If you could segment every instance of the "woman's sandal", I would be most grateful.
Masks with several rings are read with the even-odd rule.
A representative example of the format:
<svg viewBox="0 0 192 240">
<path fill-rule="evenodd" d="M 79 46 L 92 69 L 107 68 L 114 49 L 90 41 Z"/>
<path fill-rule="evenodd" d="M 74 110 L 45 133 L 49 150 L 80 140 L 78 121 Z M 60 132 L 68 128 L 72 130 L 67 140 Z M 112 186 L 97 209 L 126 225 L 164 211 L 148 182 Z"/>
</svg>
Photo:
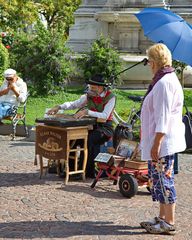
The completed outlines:
<svg viewBox="0 0 192 240">
<path fill-rule="evenodd" d="M 145 228 L 147 231 L 148 232 L 152 234 L 162 234 L 171 235 L 175 235 L 176 231 L 175 227 L 171 225 L 168 226 L 167 223 L 165 226 L 165 224 L 162 220 L 161 222 L 154 225 L 147 225 Z M 156 226 L 159 225 L 158 227 Z"/>
<path fill-rule="evenodd" d="M 161 223 L 159 222 L 164 220 L 158 217 L 155 217 L 155 218 L 149 221 L 144 221 L 140 223 L 140 225 L 142 228 L 146 228 L 146 226 L 152 226 L 156 224 Z"/>
</svg>

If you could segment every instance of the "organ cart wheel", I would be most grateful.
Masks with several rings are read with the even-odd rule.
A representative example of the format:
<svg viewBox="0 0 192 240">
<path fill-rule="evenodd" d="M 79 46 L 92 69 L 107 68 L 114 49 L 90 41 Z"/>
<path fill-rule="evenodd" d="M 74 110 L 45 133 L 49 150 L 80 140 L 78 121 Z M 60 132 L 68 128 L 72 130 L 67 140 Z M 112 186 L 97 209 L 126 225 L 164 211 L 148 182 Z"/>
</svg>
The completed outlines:
<svg viewBox="0 0 192 240">
<path fill-rule="evenodd" d="M 138 188 L 138 183 L 135 177 L 129 174 L 124 174 L 122 175 L 121 176 L 119 182 L 119 187 L 121 194 L 125 197 L 130 198 L 137 194 Z"/>
</svg>

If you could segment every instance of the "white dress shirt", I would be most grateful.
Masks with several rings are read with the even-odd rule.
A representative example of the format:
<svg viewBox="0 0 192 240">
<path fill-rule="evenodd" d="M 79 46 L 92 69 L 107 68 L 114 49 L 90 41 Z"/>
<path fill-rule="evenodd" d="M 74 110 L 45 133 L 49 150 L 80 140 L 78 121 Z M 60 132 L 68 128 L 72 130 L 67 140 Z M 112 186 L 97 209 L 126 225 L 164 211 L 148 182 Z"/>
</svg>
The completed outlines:
<svg viewBox="0 0 192 240">
<path fill-rule="evenodd" d="M 151 149 L 153 145 L 156 133 L 165 133 L 160 149 L 160 158 L 169 155 L 179 152 L 184 151 L 186 147 L 185 138 L 185 129 L 184 125 L 182 121 L 183 95 L 183 91 L 180 83 L 175 73 L 174 72 L 165 75 L 157 82 L 150 93 L 146 97 L 144 101 L 142 106 L 141 117 L 141 154 L 142 160 L 151 160 Z"/>
<path fill-rule="evenodd" d="M 8 103 L 13 105 L 18 106 L 20 102 L 24 102 L 26 100 L 27 94 L 27 86 L 25 82 L 20 78 L 18 77 L 17 81 L 13 83 L 13 84 L 18 92 L 19 92 L 19 96 L 17 97 L 13 91 L 11 90 L 5 95 L 0 96 L 0 103 Z M 8 84 L 8 82 L 9 81 L 5 80 L 4 81 L 1 87 L 0 86 L 0 91 L 1 91 L 7 88 Z"/>
<path fill-rule="evenodd" d="M 104 107 L 103 111 L 101 112 L 97 112 L 89 110 L 88 111 L 88 115 L 92 117 L 100 118 L 104 119 L 108 119 L 111 113 L 115 106 L 115 96 L 111 98 Z M 86 106 L 87 102 L 87 96 L 86 94 L 79 97 L 81 98 L 77 100 L 72 102 L 65 102 L 64 104 L 60 105 L 60 108 L 64 110 L 68 110 L 81 108 L 85 106 Z M 104 97 L 106 93 L 105 91 L 101 93 L 100 96 L 103 97 Z"/>
</svg>

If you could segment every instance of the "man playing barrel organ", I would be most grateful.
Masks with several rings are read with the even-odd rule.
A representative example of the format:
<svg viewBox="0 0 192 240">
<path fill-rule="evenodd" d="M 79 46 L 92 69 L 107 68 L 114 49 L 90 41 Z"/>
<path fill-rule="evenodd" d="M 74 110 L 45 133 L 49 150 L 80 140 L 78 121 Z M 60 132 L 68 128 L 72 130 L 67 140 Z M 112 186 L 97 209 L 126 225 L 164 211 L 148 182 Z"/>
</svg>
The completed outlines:
<svg viewBox="0 0 192 240">
<path fill-rule="evenodd" d="M 86 177 L 93 178 L 95 177 L 95 171 L 94 160 L 100 151 L 100 145 L 104 144 L 104 142 L 108 141 L 113 135 L 114 131 L 112 125 L 113 112 L 115 105 L 115 100 L 116 102 L 115 96 L 111 91 L 106 88 L 108 85 L 104 80 L 103 76 L 100 74 L 95 75 L 88 81 L 85 83 L 89 84 L 89 88 L 86 94 L 82 95 L 78 100 L 71 102 L 66 102 L 63 104 L 54 107 L 47 112 L 49 115 L 56 114 L 60 109 L 64 110 L 79 109 L 79 111 L 73 116 L 77 119 L 87 116 L 93 117 L 105 120 L 105 121 L 101 123 L 97 123 L 93 128 L 93 130 L 89 131 L 88 140 L 88 158 L 86 170 Z"/>
</svg>

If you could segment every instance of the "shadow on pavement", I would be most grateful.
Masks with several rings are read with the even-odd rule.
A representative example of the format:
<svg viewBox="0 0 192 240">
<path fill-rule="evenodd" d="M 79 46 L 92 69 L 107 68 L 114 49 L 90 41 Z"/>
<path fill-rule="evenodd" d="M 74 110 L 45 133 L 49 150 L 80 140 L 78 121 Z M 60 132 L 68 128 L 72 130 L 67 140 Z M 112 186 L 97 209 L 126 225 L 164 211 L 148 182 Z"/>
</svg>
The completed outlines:
<svg viewBox="0 0 192 240">
<path fill-rule="evenodd" d="M 143 191 L 145 190 L 139 190 L 137 193 L 137 195 L 144 196 L 148 196 L 149 195 L 150 197 L 151 193 L 147 190 Z"/>
<path fill-rule="evenodd" d="M 40 179 L 39 176 L 39 172 L 35 173 L 0 173 L 0 187 L 6 187 L 19 186 L 36 185 L 42 185 L 50 181 L 52 182 L 55 181 L 59 181 L 58 178 L 59 177 L 55 175 L 55 176 L 44 177 Z"/>
<path fill-rule="evenodd" d="M 109 186 L 107 187 L 101 187 L 99 186 L 95 188 L 91 188 L 91 182 L 90 185 L 71 185 L 73 184 L 67 185 L 61 185 L 63 186 L 57 189 L 67 192 L 78 193 L 83 193 L 93 196 L 91 197 L 100 198 L 118 199 L 122 199 L 124 198 L 119 191 L 113 188 L 113 184 L 111 188 Z"/>
<path fill-rule="evenodd" d="M 113 236 L 130 235 L 141 235 L 147 233 L 139 227 L 135 227 L 119 225 L 114 225 L 116 224 L 112 222 L 100 221 L 95 222 L 91 221 L 83 221 L 79 222 L 62 220 L 64 221 L 38 221 L 16 222 L 9 222 L 0 224 L 0 238 L 13 238 L 22 239 L 29 238 L 31 239 L 36 238 L 40 239 L 41 238 L 65 238 L 75 236 L 94 236 L 102 235 L 106 236 L 109 235 Z M 141 229 L 141 231 L 138 230 Z"/>
<path fill-rule="evenodd" d="M 95 188 L 91 188 L 91 182 L 89 186 L 87 184 L 83 186 L 81 185 L 71 185 L 73 184 L 68 185 L 64 185 L 60 188 L 56 188 L 63 191 L 68 192 L 78 193 L 78 192 L 87 194 L 92 196 L 93 197 L 98 198 L 121 199 L 126 199 L 120 192 L 118 187 L 116 186 L 111 185 L 107 186 L 96 186 Z M 150 193 L 145 191 L 145 192 L 138 191 L 137 195 L 149 195 L 150 197 Z M 134 195 L 133 199 L 135 197 Z"/>
</svg>

